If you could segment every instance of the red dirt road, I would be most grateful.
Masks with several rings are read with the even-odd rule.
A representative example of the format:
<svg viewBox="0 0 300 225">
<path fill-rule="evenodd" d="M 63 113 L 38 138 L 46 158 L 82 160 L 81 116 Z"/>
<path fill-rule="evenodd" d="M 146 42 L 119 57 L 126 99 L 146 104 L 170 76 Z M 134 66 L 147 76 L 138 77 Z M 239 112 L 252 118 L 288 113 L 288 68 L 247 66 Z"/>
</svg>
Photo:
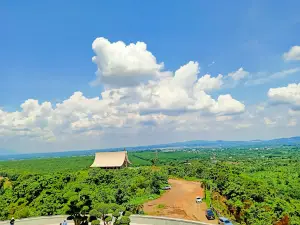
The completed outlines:
<svg viewBox="0 0 300 225">
<path fill-rule="evenodd" d="M 217 224 L 217 220 L 207 220 L 205 215 L 205 211 L 207 208 L 206 203 L 202 203 L 198 204 L 194 201 L 197 196 L 204 197 L 204 190 L 200 186 L 199 182 L 195 182 L 182 180 L 169 179 L 169 183 L 172 187 L 172 189 L 168 191 L 162 196 L 158 199 L 148 202 L 144 204 L 144 211 L 149 215 L 161 216 L 191 220 L 199 221 L 213 224 Z"/>
</svg>

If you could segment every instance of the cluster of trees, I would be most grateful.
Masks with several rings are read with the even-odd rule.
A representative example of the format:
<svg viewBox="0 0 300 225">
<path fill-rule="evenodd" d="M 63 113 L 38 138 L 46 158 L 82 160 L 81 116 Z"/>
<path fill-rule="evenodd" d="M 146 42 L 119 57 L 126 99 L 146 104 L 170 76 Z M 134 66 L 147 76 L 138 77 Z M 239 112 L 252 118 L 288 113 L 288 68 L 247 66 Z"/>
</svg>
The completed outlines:
<svg viewBox="0 0 300 225">
<path fill-rule="evenodd" d="M 224 215 L 232 218 L 240 224 L 259 225 L 296 225 L 300 224 L 300 148 L 287 146 L 274 149 L 257 148 L 205 149 L 200 149 L 170 152 L 163 152 L 159 151 L 155 169 L 151 167 L 151 160 L 155 157 L 154 152 L 136 152 L 128 154 L 135 167 L 121 170 L 86 169 L 93 162 L 93 157 L 80 157 L 0 162 L 0 220 L 4 220 L 12 216 L 19 218 L 35 216 L 70 214 L 77 224 L 83 224 L 90 220 L 95 225 L 101 220 L 118 224 L 125 224 L 129 221 L 128 212 L 136 213 L 142 211 L 142 205 L 145 201 L 158 197 L 162 186 L 166 184 L 168 177 L 172 176 L 189 179 L 193 178 L 200 180 L 205 187 L 213 206 Z"/>
<path fill-rule="evenodd" d="M 216 152 L 216 156 L 217 162 L 209 161 L 193 161 L 190 165 L 170 166 L 166 166 L 169 175 L 185 178 L 198 178 L 210 193 L 213 206 L 222 213 L 232 218 L 240 224 L 266 225 L 270 224 L 283 225 L 287 224 L 296 225 L 300 224 L 300 149 L 281 150 L 277 149 L 265 149 L 249 151 L 234 149 L 229 149 L 228 151 Z M 219 152 L 221 156 L 218 157 Z"/>
<path fill-rule="evenodd" d="M 66 212 L 71 215 L 67 218 L 74 220 L 74 225 L 88 225 L 90 221 L 92 225 L 100 225 L 100 221 L 102 221 L 104 225 L 110 225 L 113 221 L 113 225 L 130 225 L 130 219 L 129 217 L 131 213 L 128 211 L 126 211 L 126 207 L 118 205 L 114 203 L 99 203 L 94 205 L 94 209 L 90 210 L 88 214 L 89 207 L 84 204 L 84 202 L 77 198 L 71 198 L 66 207 Z"/>
<path fill-rule="evenodd" d="M 82 213 L 82 209 L 86 213 L 90 210 L 95 209 L 99 209 L 99 204 L 111 205 L 112 203 L 125 208 L 125 210 L 135 213 L 140 210 L 142 203 L 147 200 L 156 197 L 160 194 L 161 186 L 167 183 L 168 174 L 163 171 L 152 171 L 151 168 L 140 168 L 130 169 L 120 170 L 112 170 L 90 169 L 74 172 L 64 172 L 36 174 L 29 173 L 13 174 L 0 174 L 0 176 L 6 175 L 5 180 L 10 182 L 10 185 L 4 185 L 3 181 L 0 182 L 0 220 L 4 220 L 12 216 L 16 218 L 23 218 L 33 216 L 60 215 L 71 214 L 76 217 Z"/>
</svg>

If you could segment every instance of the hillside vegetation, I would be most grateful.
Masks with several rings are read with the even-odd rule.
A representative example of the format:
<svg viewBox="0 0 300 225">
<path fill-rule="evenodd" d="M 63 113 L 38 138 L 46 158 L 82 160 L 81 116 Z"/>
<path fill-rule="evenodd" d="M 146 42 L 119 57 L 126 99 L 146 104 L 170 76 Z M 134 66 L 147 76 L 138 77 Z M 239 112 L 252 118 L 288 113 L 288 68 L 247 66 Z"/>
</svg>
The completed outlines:
<svg viewBox="0 0 300 225">
<path fill-rule="evenodd" d="M 212 203 L 215 208 L 222 213 L 234 219 L 241 224 L 250 224 L 257 225 L 274 224 L 278 225 L 291 224 L 295 225 L 300 224 L 300 153 L 298 148 L 284 148 L 282 149 L 243 150 L 235 149 L 231 149 L 217 152 L 218 161 L 214 164 L 209 161 L 194 161 L 191 165 L 187 165 L 167 167 L 168 173 L 179 177 L 188 178 L 192 177 L 200 179 L 205 186 L 209 196 L 213 196 Z"/>
<path fill-rule="evenodd" d="M 206 188 L 207 196 L 207 202 L 212 202 L 213 207 L 224 215 L 229 217 L 241 224 L 268 225 L 300 224 L 300 150 L 296 147 L 282 147 L 271 149 L 249 149 L 245 148 L 215 149 L 200 149 L 169 152 L 158 152 L 159 161 L 153 161 L 156 153 L 152 151 L 142 152 L 129 152 L 129 158 L 133 165 L 132 169 L 114 170 L 88 169 L 94 158 L 89 156 L 79 157 L 42 159 L 0 162 L 0 209 L 0 219 L 4 220 L 13 215 L 18 218 L 33 216 L 61 214 L 67 213 L 67 207 L 70 203 L 70 199 L 77 198 L 80 203 L 92 210 L 96 204 L 102 204 L 115 203 L 124 207 L 130 208 L 133 212 L 140 207 L 142 203 L 150 199 L 158 197 L 161 193 L 161 188 L 170 176 L 196 180 L 200 180 Z M 151 166 L 156 163 L 155 169 Z"/>
</svg>

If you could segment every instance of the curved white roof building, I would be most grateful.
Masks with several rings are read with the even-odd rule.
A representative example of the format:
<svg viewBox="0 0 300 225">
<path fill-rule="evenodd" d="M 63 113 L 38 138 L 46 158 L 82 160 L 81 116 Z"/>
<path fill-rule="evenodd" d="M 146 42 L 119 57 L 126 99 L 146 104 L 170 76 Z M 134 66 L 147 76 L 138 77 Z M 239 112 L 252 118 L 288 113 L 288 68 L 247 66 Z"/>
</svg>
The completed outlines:
<svg viewBox="0 0 300 225">
<path fill-rule="evenodd" d="M 99 168 L 112 169 L 126 167 L 129 165 L 127 164 L 131 164 L 129 160 L 128 159 L 127 151 L 122 151 L 118 152 L 100 152 L 96 153 L 94 162 L 93 163 L 90 167 L 93 168 Z"/>
</svg>

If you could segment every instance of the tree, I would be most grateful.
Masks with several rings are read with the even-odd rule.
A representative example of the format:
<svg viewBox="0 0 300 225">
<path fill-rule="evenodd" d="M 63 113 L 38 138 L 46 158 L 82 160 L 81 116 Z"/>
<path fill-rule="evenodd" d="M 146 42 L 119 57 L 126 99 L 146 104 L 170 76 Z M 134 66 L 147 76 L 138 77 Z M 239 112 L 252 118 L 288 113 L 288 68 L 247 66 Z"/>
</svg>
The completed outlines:
<svg viewBox="0 0 300 225">
<path fill-rule="evenodd" d="M 124 216 L 119 219 L 121 220 L 119 220 L 121 225 L 129 225 L 130 223 L 131 222 L 129 217 L 125 216 Z"/>
<path fill-rule="evenodd" d="M 125 211 L 124 213 L 124 217 L 125 216 L 129 217 L 131 214 L 131 212 L 127 211 Z"/>
<path fill-rule="evenodd" d="M 118 219 L 120 216 L 120 211 L 119 210 L 115 210 L 112 215 L 115 219 L 115 220 L 119 220 Z"/>
<path fill-rule="evenodd" d="M 110 204 L 102 203 L 98 203 L 94 208 L 96 209 L 99 214 L 98 213 L 99 219 L 100 217 L 104 224 L 105 225 L 106 225 L 111 221 L 106 221 L 106 218 L 109 216 L 107 215 L 109 211 L 112 207 L 112 205 Z"/>
<path fill-rule="evenodd" d="M 77 195 L 72 195 L 69 200 L 67 204 L 65 205 L 64 209 L 67 214 L 71 215 L 75 225 L 79 225 L 83 222 L 87 221 L 88 216 L 87 218 L 86 214 L 89 208 L 89 207 L 85 205 L 85 202 L 80 200 L 80 197 Z"/>
<path fill-rule="evenodd" d="M 91 225 L 100 225 L 100 221 L 98 220 L 93 220 L 91 223 Z"/>
<path fill-rule="evenodd" d="M 89 213 L 89 222 L 91 222 L 98 219 L 99 217 L 100 219 L 102 214 L 95 209 L 92 209 Z"/>
<path fill-rule="evenodd" d="M 112 222 L 112 217 L 111 216 L 107 216 L 105 219 L 105 221 L 108 225 L 109 224 Z"/>
</svg>

